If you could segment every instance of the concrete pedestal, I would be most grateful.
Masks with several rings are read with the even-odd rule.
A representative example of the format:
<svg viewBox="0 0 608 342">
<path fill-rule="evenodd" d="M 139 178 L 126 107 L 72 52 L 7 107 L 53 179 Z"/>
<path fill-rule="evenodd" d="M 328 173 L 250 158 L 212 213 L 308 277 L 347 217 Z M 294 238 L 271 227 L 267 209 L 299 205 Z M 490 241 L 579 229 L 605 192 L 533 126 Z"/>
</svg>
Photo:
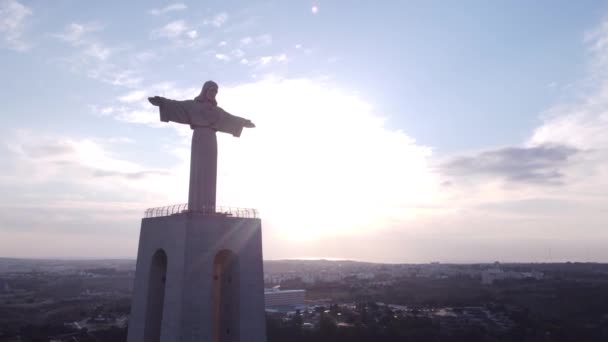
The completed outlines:
<svg viewBox="0 0 608 342">
<path fill-rule="evenodd" d="M 128 334 L 128 342 L 234 342 L 241 341 L 266 342 L 264 301 L 261 223 L 260 219 L 244 218 L 214 215 L 181 214 L 163 217 L 147 218 L 142 220 L 131 313 Z"/>
</svg>

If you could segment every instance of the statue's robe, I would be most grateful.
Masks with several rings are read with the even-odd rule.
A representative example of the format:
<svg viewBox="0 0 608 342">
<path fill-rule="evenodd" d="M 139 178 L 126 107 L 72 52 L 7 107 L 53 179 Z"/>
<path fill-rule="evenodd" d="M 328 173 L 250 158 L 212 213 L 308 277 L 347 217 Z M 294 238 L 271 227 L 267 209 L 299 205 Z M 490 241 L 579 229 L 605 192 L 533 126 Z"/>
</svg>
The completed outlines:
<svg viewBox="0 0 608 342">
<path fill-rule="evenodd" d="M 189 196 L 188 206 L 191 211 L 215 212 L 216 203 L 217 163 L 217 144 L 216 131 L 229 133 L 236 137 L 240 136 L 244 127 L 249 121 L 243 118 L 229 114 L 219 107 L 209 103 L 192 100 L 179 101 L 161 98 L 160 108 L 160 120 L 164 122 L 171 121 L 184 124 L 189 124 L 193 130 L 191 153 Z"/>
</svg>

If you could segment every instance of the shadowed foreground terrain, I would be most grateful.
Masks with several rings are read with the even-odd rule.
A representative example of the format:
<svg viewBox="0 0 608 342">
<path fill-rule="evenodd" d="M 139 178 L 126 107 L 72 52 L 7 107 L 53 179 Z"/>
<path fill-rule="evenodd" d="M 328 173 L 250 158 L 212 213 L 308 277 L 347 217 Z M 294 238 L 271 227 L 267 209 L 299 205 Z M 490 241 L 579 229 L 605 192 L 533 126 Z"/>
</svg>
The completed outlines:
<svg viewBox="0 0 608 342">
<path fill-rule="evenodd" d="M 343 261 L 289 261 L 265 261 L 265 281 L 267 287 L 279 286 L 283 289 L 306 289 L 307 305 L 266 312 L 268 342 L 289 341 L 608 341 L 608 265 L 589 263 L 537 264 L 479 264 L 467 265 L 435 264 L 413 264 L 391 265 Z M 131 260 L 36 260 L 0 259 L 0 341 L 126 341 L 135 261 Z"/>
</svg>

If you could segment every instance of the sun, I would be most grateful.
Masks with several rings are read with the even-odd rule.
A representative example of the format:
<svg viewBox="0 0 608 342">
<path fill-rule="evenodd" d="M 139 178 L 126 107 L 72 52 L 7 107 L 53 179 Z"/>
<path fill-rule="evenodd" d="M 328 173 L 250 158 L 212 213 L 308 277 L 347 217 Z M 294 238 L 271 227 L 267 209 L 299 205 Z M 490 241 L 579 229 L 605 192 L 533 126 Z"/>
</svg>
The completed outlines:
<svg viewBox="0 0 608 342">
<path fill-rule="evenodd" d="M 427 162 L 431 152 L 427 147 L 418 144 L 404 133 L 387 127 L 384 119 L 369 102 L 348 89 L 308 79 L 268 79 L 252 83 L 223 89 L 222 104 L 235 113 L 246 113 L 255 119 L 257 127 L 246 134 L 241 141 L 227 137 L 221 144 L 219 179 L 222 201 L 237 206 L 257 208 L 267 221 L 293 239 L 310 240 L 331 236 L 362 234 L 391 227 L 397 222 L 408 222 L 416 218 L 417 208 L 435 203 L 436 179 Z"/>
</svg>

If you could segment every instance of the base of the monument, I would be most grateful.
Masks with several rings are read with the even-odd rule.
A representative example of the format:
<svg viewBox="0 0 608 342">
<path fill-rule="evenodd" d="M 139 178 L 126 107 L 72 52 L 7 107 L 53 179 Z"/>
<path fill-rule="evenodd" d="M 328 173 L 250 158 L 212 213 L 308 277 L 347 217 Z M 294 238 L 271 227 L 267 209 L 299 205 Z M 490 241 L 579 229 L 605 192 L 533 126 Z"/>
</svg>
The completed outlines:
<svg viewBox="0 0 608 342">
<path fill-rule="evenodd" d="M 144 342 L 245 341 L 266 342 L 265 329 L 261 220 L 253 218 L 241 218 L 218 215 L 199 215 L 190 213 L 163 217 L 147 218 L 142 220 L 131 313 L 127 342 Z"/>
</svg>

